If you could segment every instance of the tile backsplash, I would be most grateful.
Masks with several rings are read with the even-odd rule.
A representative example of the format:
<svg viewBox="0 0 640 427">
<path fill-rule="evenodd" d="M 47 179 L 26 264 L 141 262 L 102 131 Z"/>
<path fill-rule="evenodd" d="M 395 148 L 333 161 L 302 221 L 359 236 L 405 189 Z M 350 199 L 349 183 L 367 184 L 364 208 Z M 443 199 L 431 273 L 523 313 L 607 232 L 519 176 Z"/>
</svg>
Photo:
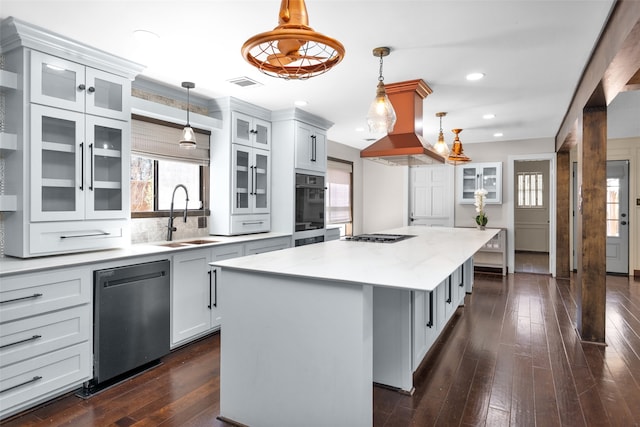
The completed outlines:
<svg viewBox="0 0 640 427">
<path fill-rule="evenodd" d="M 136 218 L 131 220 L 131 238 L 132 244 L 165 241 L 167 237 L 167 232 L 168 218 Z M 177 230 L 173 232 L 173 240 L 178 240 L 188 238 L 204 237 L 209 235 L 209 227 L 198 228 L 198 220 L 202 217 L 191 216 L 187 218 L 187 223 L 182 222 L 182 216 L 177 216 L 174 220 L 174 226 Z"/>
</svg>

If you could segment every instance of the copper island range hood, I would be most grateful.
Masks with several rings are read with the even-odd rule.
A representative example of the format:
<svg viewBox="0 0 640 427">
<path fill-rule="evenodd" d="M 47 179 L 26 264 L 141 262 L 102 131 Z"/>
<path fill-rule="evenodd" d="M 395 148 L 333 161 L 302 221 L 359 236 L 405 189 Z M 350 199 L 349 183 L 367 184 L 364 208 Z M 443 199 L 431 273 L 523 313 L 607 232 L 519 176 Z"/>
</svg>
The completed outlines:
<svg viewBox="0 0 640 427">
<path fill-rule="evenodd" d="M 422 79 L 413 80 L 385 85 L 386 93 L 396 112 L 397 119 L 393 132 L 376 141 L 360 152 L 360 157 L 389 165 L 417 166 L 438 163 L 444 163 L 445 159 L 430 146 L 422 137 L 423 99 L 433 91 Z"/>
</svg>

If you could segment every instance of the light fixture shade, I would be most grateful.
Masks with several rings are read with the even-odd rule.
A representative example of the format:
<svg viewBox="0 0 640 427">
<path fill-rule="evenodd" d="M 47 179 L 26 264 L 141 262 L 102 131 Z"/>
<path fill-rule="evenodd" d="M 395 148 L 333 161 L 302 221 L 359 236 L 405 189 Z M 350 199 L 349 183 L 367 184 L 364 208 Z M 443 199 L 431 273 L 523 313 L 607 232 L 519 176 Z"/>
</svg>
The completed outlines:
<svg viewBox="0 0 640 427">
<path fill-rule="evenodd" d="M 309 26 L 307 10 L 304 0 L 282 0 L 280 9 L 278 25 L 274 30 L 258 34 L 247 40 L 241 48 L 241 52 L 245 60 L 265 74 L 286 79 L 305 79 L 325 73 L 344 59 L 345 47 L 338 41 L 315 31 Z"/>
<path fill-rule="evenodd" d="M 449 163 L 455 165 L 463 163 L 467 163 L 472 160 L 464 154 L 462 143 L 459 138 L 459 134 L 463 129 L 452 129 L 452 131 L 455 135 L 455 137 L 451 152 L 448 157 L 447 160 Z"/>
<path fill-rule="evenodd" d="M 444 136 L 442 131 L 440 131 L 439 134 L 438 139 L 436 143 L 433 147 L 435 151 L 439 153 L 441 156 L 446 157 L 449 155 L 450 151 L 444 139 Z"/>
<path fill-rule="evenodd" d="M 368 111 L 367 118 L 367 122 L 369 127 L 369 131 L 373 133 L 388 133 L 392 132 L 397 118 L 394 108 L 386 94 L 383 82 L 379 81 L 376 92 L 376 96 Z"/>
<path fill-rule="evenodd" d="M 181 148 L 190 149 L 195 149 L 197 144 L 196 145 L 196 141 L 195 134 L 191 126 L 188 125 L 183 128 L 182 137 L 179 143 Z"/>
</svg>

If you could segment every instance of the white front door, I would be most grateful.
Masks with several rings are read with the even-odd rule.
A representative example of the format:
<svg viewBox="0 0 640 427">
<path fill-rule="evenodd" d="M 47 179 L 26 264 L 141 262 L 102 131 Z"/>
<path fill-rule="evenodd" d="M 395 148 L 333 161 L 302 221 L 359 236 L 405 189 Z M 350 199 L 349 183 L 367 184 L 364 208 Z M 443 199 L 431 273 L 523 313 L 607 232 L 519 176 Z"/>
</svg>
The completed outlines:
<svg viewBox="0 0 640 427">
<path fill-rule="evenodd" d="M 454 227 L 454 192 L 453 167 L 449 165 L 437 165 L 433 166 L 410 167 L 410 225 L 440 226 L 449 227 Z"/>
<path fill-rule="evenodd" d="M 628 160 L 617 160 L 615 161 L 607 161 L 607 182 L 606 205 L 606 272 L 611 273 L 617 273 L 628 274 L 628 260 L 629 242 L 628 221 L 629 197 L 628 193 L 629 179 Z M 574 252 L 573 268 L 577 269 L 576 239 L 577 221 L 576 213 L 577 199 L 577 163 L 573 163 L 573 204 L 574 208 L 573 219 L 574 236 L 573 241 Z"/>
</svg>

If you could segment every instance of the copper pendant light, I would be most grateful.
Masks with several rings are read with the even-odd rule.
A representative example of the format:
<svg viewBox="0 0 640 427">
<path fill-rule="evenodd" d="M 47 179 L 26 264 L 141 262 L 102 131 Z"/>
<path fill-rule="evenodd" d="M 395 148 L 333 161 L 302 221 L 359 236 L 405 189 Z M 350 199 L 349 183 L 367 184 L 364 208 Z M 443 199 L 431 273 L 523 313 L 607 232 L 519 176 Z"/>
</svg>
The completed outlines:
<svg viewBox="0 0 640 427">
<path fill-rule="evenodd" d="M 258 34 L 247 40 L 242 47 L 241 52 L 243 57 L 251 64 L 267 75 L 288 79 L 306 79 L 326 72 L 337 64 L 344 58 L 346 48 L 338 41 L 315 31 L 309 26 L 306 6 L 304 0 L 282 0 L 279 15 L 279 24 L 274 30 Z"/>
<path fill-rule="evenodd" d="M 472 160 L 464 154 L 462 143 L 459 138 L 459 133 L 464 129 L 452 129 L 452 131 L 455 135 L 455 137 L 451 151 L 447 159 L 448 163 L 455 165 L 461 163 L 467 163 Z"/>
</svg>

